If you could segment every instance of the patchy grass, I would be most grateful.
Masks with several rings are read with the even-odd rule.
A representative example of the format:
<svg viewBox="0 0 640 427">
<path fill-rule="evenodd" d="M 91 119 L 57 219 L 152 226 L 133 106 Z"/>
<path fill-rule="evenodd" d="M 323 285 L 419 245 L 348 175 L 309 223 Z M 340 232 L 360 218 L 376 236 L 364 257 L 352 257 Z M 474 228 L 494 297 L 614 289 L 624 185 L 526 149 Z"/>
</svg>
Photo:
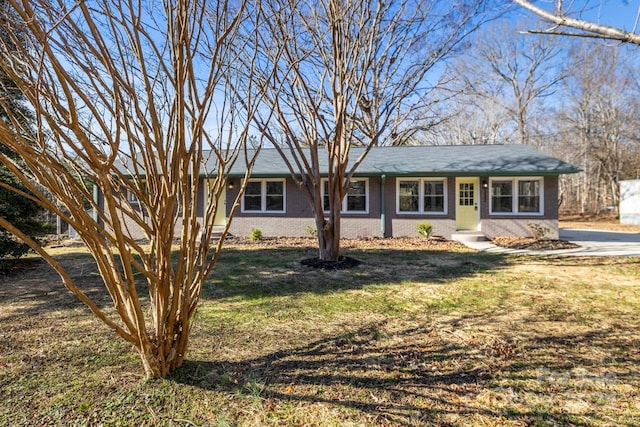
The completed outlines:
<svg viewBox="0 0 640 427">
<path fill-rule="evenodd" d="M 21 274 L 0 278 L 0 425 L 196 425 L 229 426 L 282 425 L 356 426 L 469 425 L 640 425 L 639 390 L 640 275 L 637 258 L 516 257 L 477 253 L 454 244 L 415 239 L 344 242 L 345 254 L 364 262 L 354 270 L 320 271 L 302 267 L 298 261 L 316 255 L 310 239 L 274 241 L 269 239 L 254 243 L 231 242 L 205 286 L 185 365 L 171 379 L 143 381 L 136 355 L 69 295 L 41 261 L 34 259 L 24 263 Z M 88 256 L 80 247 L 57 254 L 87 291 L 108 304 Z"/>
</svg>

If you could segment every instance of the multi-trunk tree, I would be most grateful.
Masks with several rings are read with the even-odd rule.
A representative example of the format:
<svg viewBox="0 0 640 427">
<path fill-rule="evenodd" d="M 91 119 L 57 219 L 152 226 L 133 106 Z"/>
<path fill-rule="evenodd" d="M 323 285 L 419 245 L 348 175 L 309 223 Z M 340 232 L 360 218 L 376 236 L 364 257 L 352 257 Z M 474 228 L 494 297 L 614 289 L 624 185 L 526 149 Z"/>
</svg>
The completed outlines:
<svg viewBox="0 0 640 427">
<path fill-rule="evenodd" d="M 9 113 L 6 121 L 0 121 L 0 139 L 9 149 L 21 155 L 22 163 L 0 151 L 0 163 L 12 172 L 29 192 L 18 186 L 4 186 L 62 217 L 75 229 L 93 257 L 116 311 L 106 309 L 91 299 L 57 261 L 33 239 L 2 217 L 0 224 L 23 240 L 58 272 L 67 288 L 81 299 L 91 311 L 137 350 L 148 377 L 165 376 L 182 364 L 203 282 L 214 267 L 230 221 L 217 243 L 212 239 L 216 212 L 224 207 L 217 202 L 225 188 L 225 177 L 235 161 L 247 162 L 249 171 L 253 160 L 245 155 L 254 97 L 243 98 L 244 108 L 239 110 L 223 76 L 229 76 L 227 69 L 236 59 L 231 48 L 241 25 L 255 27 L 260 14 L 248 14 L 244 1 L 198 2 L 179 0 L 157 2 L 110 0 L 83 2 L 60 0 L 5 0 L 2 4 L 2 26 L 5 36 L 0 47 L 0 67 L 22 93 L 35 118 L 35 127 L 25 126 L 20 116 L 10 111 L 7 99 L 0 99 L 0 106 Z M 203 212 L 197 213 L 197 200 L 204 194 L 209 202 Z M 211 175 L 210 186 L 199 188 L 200 173 Z M 136 241 L 132 228 L 140 229 L 147 241 Z M 149 292 L 148 304 L 140 293 L 141 286 Z"/>
<path fill-rule="evenodd" d="M 258 51 L 259 63 L 268 73 L 257 76 L 268 90 L 253 123 L 281 154 L 294 180 L 305 196 L 314 214 L 321 260 L 336 261 L 340 256 L 341 212 L 344 198 L 352 188 L 351 179 L 372 147 L 404 141 L 425 124 L 415 118 L 431 104 L 429 95 L 438 78 L 438 72 L 427 78 L 442 61 L 460 46 L 467 35 L 477 27 L 484 17 L 484 8 L 491 8 L 483 2 L 469 1 L 457 2 L 404 0 L 399 2 L 355 0 L 341 1 L 274 0 L 265 5 L 269 17 L 259 31 L 263 40 Z M 244 96 L 251 93 L 247 87 L 237 86 L 236 91 Z M 238 74 L 248 69 L 248 63 L 238 62 Z M 352 153 L 352 147 L 363 147 L 357 156 Z M 270 74 L 270 63 L 278 70 L 275 75 Z"/>
</svg>

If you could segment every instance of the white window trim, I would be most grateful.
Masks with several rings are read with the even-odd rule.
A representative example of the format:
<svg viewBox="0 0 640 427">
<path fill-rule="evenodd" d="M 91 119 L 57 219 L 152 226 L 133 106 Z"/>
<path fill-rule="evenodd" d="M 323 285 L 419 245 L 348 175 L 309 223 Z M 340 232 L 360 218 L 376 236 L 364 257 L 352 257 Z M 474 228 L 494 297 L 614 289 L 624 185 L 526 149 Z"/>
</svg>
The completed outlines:
<svg viewBox="0 0 640 427">
<path fill-rule="evenodd" d="M 421 177 L 410 178 L 406 178 L 396 179 L 396 215 L 418 215 L 423 216 L 427 215 L 442 216 L 448 214 L 448 179 L 445 177 L 427 177 L 429 178 Z M 443 205 L 444 211 L 424 211 L 424 182 L 443 182 L 443 190 L 444 194 Z M 419 200 L 419 211 L 400 211 L 400 182 L 408 182 L 412 181 L 419 181 L 419 187 L 418 192 Z"/>
<path fill-rule="evenodd" d="M 129 189 L 127 189 L 127 201 L 131 204 L 139 204 L 139 201 L 137 197 L 133 191 Z"/>
<path fill-rule="evenodd" d="M 251 213 L 286 213 L 286 179 L 252 179 L 247 182 L 261 182 L 261 210 L 245 210 L 245 194 L 242 195 L 241 200 L 241 212 L 250 214 Z M 283 210 L 266 210 L 266 188 L 267 182 L 283 182 Z"/>
<path fill-rule="evenodd" d="M 491 177 L 489 180 L 489 212 L 491 215 L 502 216 L 544 216 L 545 212 L 544 199 L 544 177 L 540 176 L 531 176 L 527 177 L 523 176 L 524 177 Z M 539 181 L 540 195 L 539 193 L 540 203 L 540 212 L 519 212 L 518 209 L 519 188 L 518 181 Z M 512 199 L 512 212 L 494 212 L 492 200 L 493 196 L 493 181 L 511 181 L 513 190 Z"/>
<path fill-rule="evenodd" d="M 346 194 L 342 201 L 341 214 L 352 215 L 368 215 L 369 213 L 370 192 L 369 191 L 369 178 L 363 177 L 359 177 L 355 178 L 352 178 L 350 182 L 365 181 L 365 210 L 361 211 L 347 210 L 348 202 L 348 194 Z M 328 180 L 326 177 L 321 180 L 321 195 L 323 207 L 324 207 L 324 198 L 325 194 L 324 192 L 325 184 Z M 330 211 L 324 210 L 324 213 L 328 213 Z"/>
</svg>

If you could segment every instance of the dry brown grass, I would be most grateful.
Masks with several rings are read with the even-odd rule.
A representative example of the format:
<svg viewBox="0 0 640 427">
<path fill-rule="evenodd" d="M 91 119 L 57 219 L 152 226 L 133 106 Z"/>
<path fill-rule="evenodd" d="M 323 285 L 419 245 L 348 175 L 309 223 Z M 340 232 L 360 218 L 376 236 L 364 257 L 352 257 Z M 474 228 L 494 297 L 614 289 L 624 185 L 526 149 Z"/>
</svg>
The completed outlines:
<svg viewBox="0 0 640 427">
<path fill-rule="evenodd" d="M 637 258 L 512 257 L 477 253 L 452 243 L 427 243 L 420 239 L 345 241 L 345 253 L 364 262 L 352 271 L 319 271 L 303 268 L 297 261 L 316 253 L 309 239 L 264 241 L 254 245 L 240 240 L 230 243 L 205 289 L 186 365 L 172 379 L 142 382 L 135 354 L 96 321 L 58 283 L 38 260 L 27 261 L 21 274 L 0 279 L 0 425 L 274 425 L 342 425 L 350 426 L 493 425 L 636 425 L 640 423 L 638 357 L 639 340 L 640 272 Z M 85 254 L 78 250 L 59 256 L 99 299 L 103 295 Z"/>
<path fill-rule="evenodd" d="M 570 215 L 561 215 L 559 223 L 560 228 L 573 229 L 589 229 L 615 231 L 640 233 L 640 226 L 637 225 L 621 224 L 615 215 L 608 214 L 606 215 L 582 215 L 576 214 Z"/>
</svg>

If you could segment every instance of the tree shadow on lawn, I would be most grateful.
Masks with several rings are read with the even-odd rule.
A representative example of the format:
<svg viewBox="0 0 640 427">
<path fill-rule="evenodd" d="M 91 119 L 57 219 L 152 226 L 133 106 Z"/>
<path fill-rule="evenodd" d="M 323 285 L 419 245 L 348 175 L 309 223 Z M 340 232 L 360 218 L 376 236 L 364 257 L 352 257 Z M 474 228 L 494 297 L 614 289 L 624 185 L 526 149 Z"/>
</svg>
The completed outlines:
<svg viewBox="0 0 640 427">
<path fill-rule="evenodd" d="M 439 251 L 415 249 L 347 249 L 342 252 L 363 262 L 353 269 L 335 271 L 319 270 L 303 266 L 300 262 L 316 253 L 313 247 L 267 247 L 224 248 L 217 265 L 203 286 L 201 299 L 213 299 L 234 297 L 257 298 L 310 292 L 319 294 L 363 288 L 368 285 L 399 285 L 408 281 L 425 281 L 442 284 L 457 278 L 470 276 L 480 272 L 501 269 L 509 264 L 509 259 L 503 255 L 469 252 Z M 10 321 L 13 316 L 36 315 L 47 312 L 86 306 L 65 288 L 56 272 L 40 257 L 15 260 L 20 267 L 8 275 L 0 276 L 0 301 L 14 305 L 11 316 L 0 316 L 0 321 Z M 87 252 L 70 252 L 55 256 L 75 281 L 76 285 L 101 307 L 111 306 L 112 302 L 97 271 L 95 262 Z M 149 297 L 142 281 L 137 289 L 143 300 Z"/>
<path fill-rule="evenodd" d="M 24 303 L 23 309 L 24 313 L 35 313 L 85 306 L 64 285 L 58 274 L 41 257 L 31 257 L 11 261 L 16 267 L 10 274 L 0 275 L 0 301 L 7 303 Z M 98 273 L 95 261 L 87 253 L 71 253 L 55 257 L 65 266 L 70 276 L 78 287 L 100 306 L 107 304 L 111 302 L 107 291 Z"/>
<path fill-rule="evenodd" d="M 500 270 L 511 264 L 511 258 L 502 254 L 416 249 L 347 249 L 342 251 L 343 255 L 356 259 L 362 263 L 354 268 L 341 270 L 324 270 L 303 266 L 300 261 L 313 256 L 315 252 L 312 248 L 245 249 L 227 248 L 221 254 L 217 265 L 203 286 L 202 299 L 229 298 L 233 297 L 256 298 L 290 295 L 300 293 L 328 293 L 348 290 L 361 289 L 368 285 L 399 285 L 409 282 L 425 282 L 443 284 L 455 279 L 472 276 L 479 273 Z"/>
<path fill-rule="evenodd" d="M 274 416 L 289 404 L 299 405 L 318 404 L 357 410 L 366 419 L 375 423 L 398 425 L 456 425 L 470 419 L 502 423 L 506 420 L 529 425 L 538 422 L 568 425 L 591 425 L 596 421 L 611 423 L 610 414 L 601 414 L 600 407 L 592 402 L 614 383 L 633 381 L 637 383 L 638 379 L 606 374 L 608 369 L 617 370 L 622 362 L 633 366 L 639 359 L 630 356 L 635 351 L 630 343 L 610 331 L 592 331 L 587 333 L 556 336 L 532 335 L 527 342 L 512 349 L 509 341 L 501 338 L 487 342 L 470 340 L 465 342 L 443 338 L 439 328 L 456 328 L 455 324 L 464 323 L 469 319 L 455 319 L 447 324 L 440 324 L 438 329 L 415 327 L 387 334 L 381 333 L 385 325 L 369 325 L 354 332 L 319 339 L 304 345 L 244 360 L 188 361 L 173 377 L 174 381 L 212 391 L 233 393 L 237 396 L 258 399 L 263 412 L 275 411 Z M 562 361 L 554 360 L 559 350 L 566 358 L 574 357 L 573 350 L 585 346 L 611 352 L 607 361 L 584 355 Z M 572 413 L 566 409 L 565 402 L 578 399 L 592 405 L 587 412 Z M 596 384 L 591 389 L 584 385 L 587 379 Z M 634 332 L 630 328 L 621 335 Z M 537 401 L 527 402 L 531 396 Z"/>
</svg>

